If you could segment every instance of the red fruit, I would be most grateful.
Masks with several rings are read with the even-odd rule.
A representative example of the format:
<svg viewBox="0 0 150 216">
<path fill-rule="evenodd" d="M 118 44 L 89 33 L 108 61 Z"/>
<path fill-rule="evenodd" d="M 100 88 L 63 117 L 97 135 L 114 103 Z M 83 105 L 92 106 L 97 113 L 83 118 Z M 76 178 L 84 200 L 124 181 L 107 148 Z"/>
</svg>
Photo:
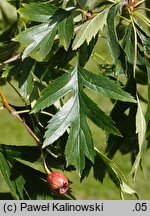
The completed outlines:
<svg viewBox="0 0 150 216">
<path fill-rule="evenodd" d="M 62 173 L 58 172 L 53 172 L 49 174 L 48 173 L 47 179 L 48 183 L 52 189 L 54 191 L 60 194 L 64 194 L 67 193 L 68 189 L 69 191 L 70 186 L 67 179 Z"/>
</svg>

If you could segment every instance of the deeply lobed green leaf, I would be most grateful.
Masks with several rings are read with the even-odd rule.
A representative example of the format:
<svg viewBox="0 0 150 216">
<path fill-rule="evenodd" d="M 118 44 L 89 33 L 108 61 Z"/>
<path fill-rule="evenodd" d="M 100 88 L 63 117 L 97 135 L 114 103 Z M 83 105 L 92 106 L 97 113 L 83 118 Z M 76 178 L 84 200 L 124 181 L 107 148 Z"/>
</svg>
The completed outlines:
<svg viewBox="0 0 150 216">
<path fill-rule="evenodd" d="M 66 11 L 62 9 L 57 9 L 53 15 L 54 16 L 49 15 L 49 20 L 41 24 L 28 28 L 24 31 L 17 35 L 14 39 L 16 41 L 22 43 L 25 48 L 25 49 L 22 56 L 23 59 L 29 56 L 33 56 L 36 60 L 40 61 L 44 60 L 49 53 L 53 45 L 55 37 L 56 36 L 59 24 L 60 24 L 60 33 L 61 43 L 63 43 L 64 47 L 68 49 L 73 32 L 73 28 L 68 32 L 70 33 L 68 37 L 66 39 L 64 35 L 64 30 L 62 31 L 61 25 L 64 25 L 66 19 L 67 21 L 67 27 L 69 23 L 69 29 L 72 25 L 73 27 L 72 18 L 67 18 L 70 16 L 70 12 Z M 66 40 L 67 42 L 67 48 L 66 45 Z M 65 40 L 65 45 L 64 42 L 64 38 Z"/>
<path fill-rule="evenodd" d="M 69 73 L 67 73 L 57 79 L 46 88 L 42 93 L 41 98 L 37 102 L 33 108 L 32 112 L 36 112 L 45 108 L 51 105 L 56 101 L 64 96 L 69 92 L 72 91 L 73 95 L 71 97 L 63 106 L 50 120 L 48 124 L 47 130 L 45 134 L 45 139 L 43 144 L 43 148 L 48 146 L 55 142 L 58 138 L 62 136 L 69 127 L 69 135 L 66 147 L 66 156 L 67 164 L 69 165 L 73 164 L 76 168 L 79 174 L 81 174 L 85 166 L 85 157 L 89 158 L 92 162 L 94 159 L 94 148 L 90 130 L 88 125 L 86 121 L 86 116 L 92 120 L 96 125 L 109 133 L 112 133 L 120 136 L 120 132 L 118 130 L 114 125 L 113 121 L 85 94 L 83 89 L 83 85 L 90 88 L 97 92 L 109 97 L 115 98 L 122 100 L 131 102 L 135 102 L 133 98 L 127 93 L 122 90 L 120 86 L 107 78 L 100 75 L 95 75 L 90 72 L 85 70 L 78 66 L 77 66 Z"/>
</svg>

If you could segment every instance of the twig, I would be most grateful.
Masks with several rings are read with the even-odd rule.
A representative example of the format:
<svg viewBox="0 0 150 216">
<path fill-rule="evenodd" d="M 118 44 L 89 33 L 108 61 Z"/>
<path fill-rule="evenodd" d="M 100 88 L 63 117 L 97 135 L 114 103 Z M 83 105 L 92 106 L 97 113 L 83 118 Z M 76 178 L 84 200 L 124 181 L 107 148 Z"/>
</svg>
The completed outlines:
<svg viewBox="0 0 150 216">
<path fill-rule="evenodd" d="M 0 63 L 0 67 L 1 66 L 8 64 L 17 60 L 21 58 L 21 54 L 18 54 L 14 56 L 9 59 L 8 59 L 2 63 Z"/>
<path fill-rule="evenodd" d="M 8 64 L 17 60 L 21 58 L 21 54 L 18 54 L 14 56 L 9 59 L 8 59 L 5 61 L 1 63 L 0 64 L 0 76 L 2 73 L 2 71 L 6 64 Z"/>
<path fill-rule="evenodd" d="M 39 145 L 42 145 L 42 142 L 35 134 L 29 127 L 20 117 L 14 110 L 12 110 L 6 98 L 1 89 L 0 90 L 0 96 L 2 100 L 4 106 L 9 112 L 10 113 L 22 123 L 26 129 L 34 139 Z"/>
<path fill-rule="evenodd" d="M 0 90 L 0 96 L 2 100 L 3 105 L 9 112 L 10 113 L 22 123 L 26 129 L 38 144 L 40 147 L 41 152 L 41 156 L 43 163 L 44 168 L 47 174 L 50 174 L 51 172 L 47 166 L 46 163 L 44 156 L 44 155 L 43 151 L 41 147 L 42 147 L 42 142 L 29 127 L 14 110 L 12 110 L 6 98 L 1 89 Z"/>
</svg>

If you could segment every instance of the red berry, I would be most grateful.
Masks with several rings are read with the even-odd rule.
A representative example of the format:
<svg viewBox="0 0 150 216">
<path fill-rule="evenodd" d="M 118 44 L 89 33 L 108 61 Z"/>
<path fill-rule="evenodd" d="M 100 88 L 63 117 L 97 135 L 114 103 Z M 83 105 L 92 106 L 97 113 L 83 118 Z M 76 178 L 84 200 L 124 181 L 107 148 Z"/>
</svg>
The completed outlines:
<svg viewBox="0 0 150 216">
<path fill-rule="evenodd" d="M 67 193 L 68 189 L 69 191 L 70 186 L 67 179 L 62 173 L 58 172 L 53 172 L 49 174 L 48 173 L 47 179 L 48 183 L 52 189 L 54 191 L 60 194 L 64 194 Z"/>
</svg>

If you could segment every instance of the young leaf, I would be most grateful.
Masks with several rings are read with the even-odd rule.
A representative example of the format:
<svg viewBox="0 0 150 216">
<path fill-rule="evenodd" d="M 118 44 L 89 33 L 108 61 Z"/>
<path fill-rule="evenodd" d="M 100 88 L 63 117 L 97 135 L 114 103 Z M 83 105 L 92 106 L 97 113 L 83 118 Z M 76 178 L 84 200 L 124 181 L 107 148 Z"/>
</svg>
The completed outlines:
<svg viewBox="0 0 150 216">
<path fill-rule="evenodd" d="M 144 139 L 145 139 L 146 127 L 145 117 L 144 117 L 140 103 L 138 96 L 137 95 L 137 100 L 138 104 L 137 102 L 138 107 L 136 117 L 136 132 L 138 135 L 138 140 L 139 150 L 134 163 L 132 168 L 131 173 L 134 174 L 134 178 L 135 178 L 137 171 L 141 161 L 143 149 Z"/>
<path fill-rule="evenodd" d="M 73 49 L 76 49 L 80 47 L 86 40 L 87 44 L 89 44 L 89 43 L 92 39 L 92 38 L 96 36 L 99 31 L 102 31 L 103 28 L 106 23 L 107 16 L 109 9 L 109 8 L 105 10 L 104 10 L 97 15 L 92 19 L 85 22 L 82 26 L 78 33 L 77 33 L 73 43 Z"/>
</svg>

